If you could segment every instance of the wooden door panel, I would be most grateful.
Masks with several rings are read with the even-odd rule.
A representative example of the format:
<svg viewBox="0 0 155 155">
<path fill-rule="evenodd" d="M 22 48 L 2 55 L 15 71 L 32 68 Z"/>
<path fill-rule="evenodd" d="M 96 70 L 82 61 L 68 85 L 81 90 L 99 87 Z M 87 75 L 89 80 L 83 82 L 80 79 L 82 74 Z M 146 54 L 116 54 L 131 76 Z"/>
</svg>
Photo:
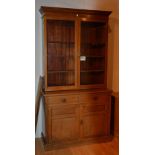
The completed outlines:
<svg viewBox="0 0 155 155">
<path fill-rule="evenodd" d="M 46 101 L 49 102 L 47 103 L 51 105 L 56 104 L 67 104 L 65 103 L 70 104 L 77 103 L 78 101 L 78 96 L 76 95 L 59 95 L 55 96 L 57 95 L 53 96 L 55 95 L 47 97 L 46 96 Z"/>
<path fill-rule="evenodd" d="M 97 103 L 101 104 L 108 103 L 110 98 L 110 96 L 106 96 L 102 93 L 97 93 L 99 94 L 88 94 L 80 95 L 79 99 L 80 103 L 94 103 L 99 104 Z"/>
<path fill-rule="evenodd" d="M 87 115 L 83 116 L 83 126 L 82 137 L 85 138 L 96 137 L 100 136 L 104 136 L 106 133 L 106 123 L 105 114 L 101 113 L 99 114 L 91 115 Z"/>
<path fill-rule="evenodd" d="M 77 105 L 67 105 L 59 104 L 58 106 L 50 107 L 49 110 L 50 111 L 49 114 L 50 120 L 49 118 L 50 124 L 49 122 L 50 126 L 49 128 L 50 132 L 50 142 L 63 142 L 71 140 L 74 140 L 79 138 L 79 106 Z"/>
<path fill-rule="evenodd" d="M 98 112 L 105 112 L 106 108 L 106 105 L 102 104 L 104 105 L 84 105 L 82 109 L 84 110 L 81 112 L 86 114 L 87 113 L 88 114 Z"/>
<path fill-rule="evenodd" d="M 78 122 L 76 117 L 67 117 L 69 118 L 65 117 L 67 118 L 53 119 L 52 121 L 51 134 L 52 132 L 51 139 L 52 137 L 52 142 L 66 141 L 71 140 L 77 139 L 79 137 L 78 130 Z"/>
</svg>

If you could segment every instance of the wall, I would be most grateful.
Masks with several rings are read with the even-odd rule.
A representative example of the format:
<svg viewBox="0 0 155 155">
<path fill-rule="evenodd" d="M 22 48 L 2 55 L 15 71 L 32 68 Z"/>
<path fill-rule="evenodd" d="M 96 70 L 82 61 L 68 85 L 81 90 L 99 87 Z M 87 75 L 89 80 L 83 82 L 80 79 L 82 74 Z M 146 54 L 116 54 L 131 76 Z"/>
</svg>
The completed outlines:
<svg viewBox="0 0 155 155">
<path fill-rule="evenodd" d="M 108 53 L 109 51 L 108 64 L 108 88 L 112 89 L 114 92 L 118 92 L 118 41 L 118 0 L 45 0 L 36 0 L 35 5 L 36 5 L 35 12 L 35 83 L 35 90 L 37 93 L 37 87 L 39 76 L 42 75 L 42 33 L 41 35 L 42 30 L 41 17 L 39 11 L 40 6 L 50 6 L 61 7 L 85 9 L 100 10 L 109 10 L 113 12 L 110 16 L 109 23 L 109 46 Z M 44 131 L 44 116 L 42 105 L 42 103 L 40 108 L 39 115 L 39 119 L 37 128 L 36 137 L 40 137 L 40 134 L 43 129 Z"/>
</svg>

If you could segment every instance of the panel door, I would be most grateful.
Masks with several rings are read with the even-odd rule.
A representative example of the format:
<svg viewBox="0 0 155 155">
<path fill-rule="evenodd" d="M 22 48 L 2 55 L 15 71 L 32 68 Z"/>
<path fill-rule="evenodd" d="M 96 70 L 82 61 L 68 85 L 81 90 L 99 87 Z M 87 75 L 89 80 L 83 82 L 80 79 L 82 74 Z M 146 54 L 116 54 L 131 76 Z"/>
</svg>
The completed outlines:
<svg viewBox="0 0 155 155">
<path fill-rule="evenodd" d="M 82 121 L 81 126 L 81 137 L 84 138 L 93 138 L 97 137 L 106 136 L 107 134 L 107 121 L 108 123 L 107 117 L 107 113 L 105 111 L 105 105 L 85 105 L 87 106 L 82 106 L 82 113 L 81 111 L 82 115 L 81 120 Z"/>
<path fill-rule="evenodd" d="M 106 114 L 95 114 L 93 115 L 85 115 L 83 118 L 83 137 L 86 138 L 91 138 L 95 137 L 104 136 L 105 134 L 105 130 L 106 132 L 105 127 L 106 127 L 105 124 L 106 126 L 105 120 L 106 122 L 105 115 Z"/>
<path fill-rule="evenodd" d="M 76 105 L 59 105 L 61 106 L 56 106 L 50 109 L 50 113 L 51 117 L 49 121 L 50 121 L 50 142 L 54 143 L 58 142 L 62 142 L 62 143 L 67 141 L 76 140 L 79 138 L 79 107 Z"/>
</svg>

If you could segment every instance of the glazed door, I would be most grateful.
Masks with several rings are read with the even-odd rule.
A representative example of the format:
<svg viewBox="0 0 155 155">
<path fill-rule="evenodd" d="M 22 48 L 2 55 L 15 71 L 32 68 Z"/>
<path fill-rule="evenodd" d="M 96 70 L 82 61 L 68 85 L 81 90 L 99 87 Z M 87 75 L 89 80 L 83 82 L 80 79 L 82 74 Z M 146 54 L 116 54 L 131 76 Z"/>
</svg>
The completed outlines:
<svg viewBox="0 0 155 155">
<path fill-rule="evenodd" d="M 80 27 L 81 28 L 80 35 L 80 86 L 81 88 L 85 88 L 106 87 L 106 66 L 107 62 L 106 58 L 107 48 L 107 26 L 106 22 L 103 21 L 105 20 L 98 20 L 84 19 L 86 20 L 81 20 Z"/>
<path fill-rule="evenodd" d="M 75 20 L 71 19 L 49 19 L 47 20 L 46 21 L 46 38 L 47 44 L 44 46 L 48 46 L 45 49 L 47 48 L 47 54 L 45 57 L 47 64 L 45 65 L 46 67 L 45 69 L 47 73 L 45 73 L 46 78 L 46 82 L 45 80 L 47 90 L 62 90 L 71 89 L 75 88 L 77 83 L 76 81 L 77 77 L 76 60 L 76 45 L 77 47 L 76 40 L 76 32 L 75 30 L 76 24 Z"/>
</svg>

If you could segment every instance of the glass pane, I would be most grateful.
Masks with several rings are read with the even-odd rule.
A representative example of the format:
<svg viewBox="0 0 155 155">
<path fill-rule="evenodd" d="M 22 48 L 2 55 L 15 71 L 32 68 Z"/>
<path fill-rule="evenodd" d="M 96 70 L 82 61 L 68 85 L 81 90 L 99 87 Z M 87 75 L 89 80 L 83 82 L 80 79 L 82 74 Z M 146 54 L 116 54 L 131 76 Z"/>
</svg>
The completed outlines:
<svg viewBox="0 0 155 155">
<path fill-rule="evenodd" d="M 74 21 L 53 20 L 52 20 L 48 20 L 47 23 L 47 50 L 48 58 L 47 62 L 48 82 L 48 86 L 60 86 L 75 85 L 75 39 L 75 25 Z"/>
<path fill-rule="evenodd" d="M 98 84 L 104 84 L 104 80 L 105 72 L 104 74 L 105 64 L 104 53 L 106 40 L 105 39 L 105 24 L 100 22 L 81 22 L 81 43 L 80 70 L 80 83 L 81 85 Z"/>
</svg>

